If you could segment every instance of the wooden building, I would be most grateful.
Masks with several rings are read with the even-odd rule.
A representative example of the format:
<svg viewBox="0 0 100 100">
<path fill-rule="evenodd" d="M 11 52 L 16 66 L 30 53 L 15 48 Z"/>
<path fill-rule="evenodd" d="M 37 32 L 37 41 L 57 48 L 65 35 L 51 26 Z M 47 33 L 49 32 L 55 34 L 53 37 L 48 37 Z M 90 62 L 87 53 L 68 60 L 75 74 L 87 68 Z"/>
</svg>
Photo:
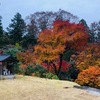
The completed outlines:
<svg viewBox="0 0 100 100">
<path fill-rule="evenodd" d="M 13 57 L 11 55 L 7 54 L 1 54 L 0 57 L 0 79 L 13 78 L 14 78 L 14 61 L 15 61 Z"/>
</svg>

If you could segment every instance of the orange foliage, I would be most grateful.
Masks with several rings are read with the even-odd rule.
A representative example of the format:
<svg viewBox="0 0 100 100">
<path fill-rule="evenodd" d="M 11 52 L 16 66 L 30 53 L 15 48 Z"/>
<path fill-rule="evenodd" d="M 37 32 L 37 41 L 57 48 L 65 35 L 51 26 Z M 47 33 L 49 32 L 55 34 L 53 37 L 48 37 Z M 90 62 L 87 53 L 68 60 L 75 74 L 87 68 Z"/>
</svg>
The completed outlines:
<svg viewBox="0 0 100 100">
<path fill-rule="evenodd" d="M 77 79 L 76 80 L 77 83 L 81 85 L 84 85 L 93 87 L 100 88 L 100 67 L 95 66 L 93 67 L 89 67 L 88 69 L 84 70 L 79 74 Z"/>
<path fill-rule="evenodd" d="M 38 43 L 34 48 L 35 52 L 33 53 L 36 55 L 38 55 L 38 59 L 37 59 L 38 61 L 36 62 L 40 63 L 45 62 L 54 64 L 53 65 L 54 68 L 56 65 L 55 63 L 57 59 L 60 59 L 59 69 L 57 73 L 61 70 L 62 58 L 62 54 L 63 56 L 64 52 L 70 49 L 81 50 L 87 42 L 88 40 L 88 34 L 85 29 L 83 25 L 81 24 L 69 23 L 71 22 L 67 21 L 58 20 L 53 23 L 53 28 L 44 30 L 44 31 L 39 34 L 38 39 Z"/>
<path fill-rule="evenodd" d="M 35 62 L 37 58 L 36 54 L 35 56 L 33 52 L 27 51 L 25 52 L 18 52 L 17 54 L 17 58 L 22 64 L 19 66 L 24 69 L 25 68 L 29 65 L 33 65 L 32 66 L 37 62 Z"/>
<path fill-rule="evenodd" d="M 77 68 L 81 71 L 88 68 L 90 66 L 100 66 L 100 44 L 92 43 L 91 43 L 87 45 L 85 49 L 84 47 L 84 49 L 78 56 L 76 61 L 77 63 Z"/>
<path fill-rule="evenodd" d="M 53 29 L 55 33 L 56 31 L 56 35 L 57 34 L 61 33 L 59 34 L 63 35 L 63 39 L 65 39 L 65 43 L 66 49 L 83 50 L 82 49 L 87 42 L 89 37 L 89 36 L 83 24 L 79 24 L 71 23 L 68 21 L 66 21 L 58 20 L 54 22 L 53 25 Z"/>
<path fill-rule="evenodd" d="M 82 49 L 87 42 L 88 38 L 88 34 L 85 29 L 83 25 L 81 24 L 69 23 L 71 22 L 67 21 L 58 20 L 53 23 L 53 28 L 51 29 L 47 29 L 40 33 L 38 37 L 38 45 L 37 45 L 34 47 L 35 51 L 36 54 L 40 56 L 39 57 L 38 59 L 41 63 L 41 61 L 45 61 L 45 60 L 49 62 L 54 60 L 58 58 L 59 58 L 59 54 L 63 54 L 65 50 L 72 49 L 78 50 Z"/>
</svg>

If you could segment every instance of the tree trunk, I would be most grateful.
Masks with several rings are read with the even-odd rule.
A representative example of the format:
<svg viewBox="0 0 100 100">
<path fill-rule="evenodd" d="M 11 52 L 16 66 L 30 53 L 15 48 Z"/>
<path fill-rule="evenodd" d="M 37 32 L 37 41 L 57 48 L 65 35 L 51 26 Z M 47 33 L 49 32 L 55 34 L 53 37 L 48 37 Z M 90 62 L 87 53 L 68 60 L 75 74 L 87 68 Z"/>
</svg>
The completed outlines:
<svg viewBox="0 0 100 100">
<path fill-rule="evenodd" d="M 47 61 L 47 72 L 49 73 L 50 72 L 49 63 Z"/>
<path fill-rule="evenodd" d="M 58 77 L 57 72 L 58 74 L 56 66 L 54 63 L 52 63 L 55 74 L 56 74 Z"/>
<path fill-rule="evenodd" d="M 60 59 L 59 68 L 57 74 L 58 77 L 60 77 L 62 64 L 62 59 L 63 55 L 61 53 L 60 55 Z"/>
</svg>

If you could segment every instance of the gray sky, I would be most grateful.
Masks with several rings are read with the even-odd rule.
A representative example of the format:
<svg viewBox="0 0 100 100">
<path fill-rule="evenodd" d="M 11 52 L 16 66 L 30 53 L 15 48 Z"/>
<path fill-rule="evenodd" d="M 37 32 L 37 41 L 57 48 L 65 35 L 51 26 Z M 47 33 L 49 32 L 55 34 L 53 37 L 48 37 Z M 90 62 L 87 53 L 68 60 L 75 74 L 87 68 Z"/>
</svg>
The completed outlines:
<svg viewBox="0 0 100 100">
<path fill-rule="evenodd" d="M 58 11 L 60 9 L 65 10 L 77 16 L 81 19 L 83 18 L 84 19 L 87 21 L 88 25 L 91 25 L 89 24 L 95 21 L 99 21 L 100 19 L 100 0 L 0 0 L 0 14 L 3 18 L 2 22 L 4 27 L 4 30 L 11 22 L 11 20 L 17 12 L 21 13 L 22 16 L 25 20 L 25 17 L 31 14 L 32 14 L 37 11 Z"/>
</svg>

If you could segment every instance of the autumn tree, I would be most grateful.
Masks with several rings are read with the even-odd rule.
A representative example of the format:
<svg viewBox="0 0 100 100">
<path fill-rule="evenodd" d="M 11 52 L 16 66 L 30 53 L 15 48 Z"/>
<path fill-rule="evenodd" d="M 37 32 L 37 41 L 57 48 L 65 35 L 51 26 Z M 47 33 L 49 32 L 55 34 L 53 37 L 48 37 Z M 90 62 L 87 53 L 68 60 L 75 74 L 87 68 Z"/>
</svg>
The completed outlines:
<svg viewBox="0 0 100 100">
<path fill-rule="evenodd" d="M 49 11 L 43 12 L 45 11 L 38 12 L 34 12 L 36 13 L 29 15 L 31 16 L 27 16 L 26 21 L 27 25 L 25 26 L 27 26 L 26 31 L 27 31 L 25 36 L 23 38 L 22 45 L 24 48 L 28 48 L 33 46 L 36 45 L 37 41 L 37 37 L 40 32 L 44 30 L 52 27 L 53 20 L 54 21 L 58 19 L 65 20 L 70 20 L 72 22 L 78 22 L 78 17 L 73 15 L 73 14 L 70 13 L 66 11 L 59 9 L 59 11 L 55 12 Z"/>
<path fill-rule="evenodd" d="M 17 59 L 22 62 L 22 64 L 26 65 L 26 67 L 29 65 L 34 65 L 35 63 L 34 59 L 35 60 L 34 54 L 28 50 L 29 51 L 23 52 L 18 52 L 17 55 Z"/>
<path fill-rule="evenodd" d="M 37 58 L 36 54 L 35 56 L 34 53 L 32 51 L 28 50 L 24 52 L 18 52 L 16 55 L 18 60 L 21 62 L 20 67 L 23 71 L 23 74 L 25 74 L 27 67 L 30 66 L 34 67 L 36 64 L 36 62 L 35 62 Z"/>
<path fill-rule="evenodd" d="M 34 33 L 33 31 L 33 34 L 38 34 L 45 29 L 52 28 L 53 21 L 60 19 L 61 20 L 69 20 L 71 22 L 78 22 L 78 17 L 73 15 L 73 14 L 70 13 L 66 11 L 59 9 L 60 10 L 56 12 L 48 11 L 44 12 L 44 11 L 33 13 L 35 14 L 31 14 L 31 15 L 27 17 L 27 22 L 28 20 L 27 25 L 28 27 L 29 25 L 28 29 L 30 30 L 34 30 L 36 32 Z"/>
<path fill-rule="evenodd" d="M 77 69 L 81 71 L 85 70 L 86 69 L 90 66 L 100 66 L 100 44 L 96 43 L 88 43 L 81 53 L 78 55 L 76 61 L 77 65 Z"/>
<path fill-rule="evenodd" d="M 53 26 L 53 28 L 49 29 L 47 29 L 41 32 L 38 37 L 38 45 L 37 45 L 34 47 L 35 51 L 34 53 L 37 55 L 38 55 L 37 63 L 39 63 L 44 62 L 48 64 L 48 67 L 50 63 L 51 64 L 53 65 L 53 69 L 56 75 L 59 77 L 61 72 L 62 64 L 62 60 L 64 59 L 62 59 L 64 52 L 70 49 L 79 50 L 81 50 L 87 42 L 88 38 L 88 34 L 83 25 L 81 24 L 69 23 L 71 22 L 67 21 L 57 20 L 58 21 L 54 21 Z M 59 66 L 57 69 L 56 62 L 59 58 Z"/>
</svg>

